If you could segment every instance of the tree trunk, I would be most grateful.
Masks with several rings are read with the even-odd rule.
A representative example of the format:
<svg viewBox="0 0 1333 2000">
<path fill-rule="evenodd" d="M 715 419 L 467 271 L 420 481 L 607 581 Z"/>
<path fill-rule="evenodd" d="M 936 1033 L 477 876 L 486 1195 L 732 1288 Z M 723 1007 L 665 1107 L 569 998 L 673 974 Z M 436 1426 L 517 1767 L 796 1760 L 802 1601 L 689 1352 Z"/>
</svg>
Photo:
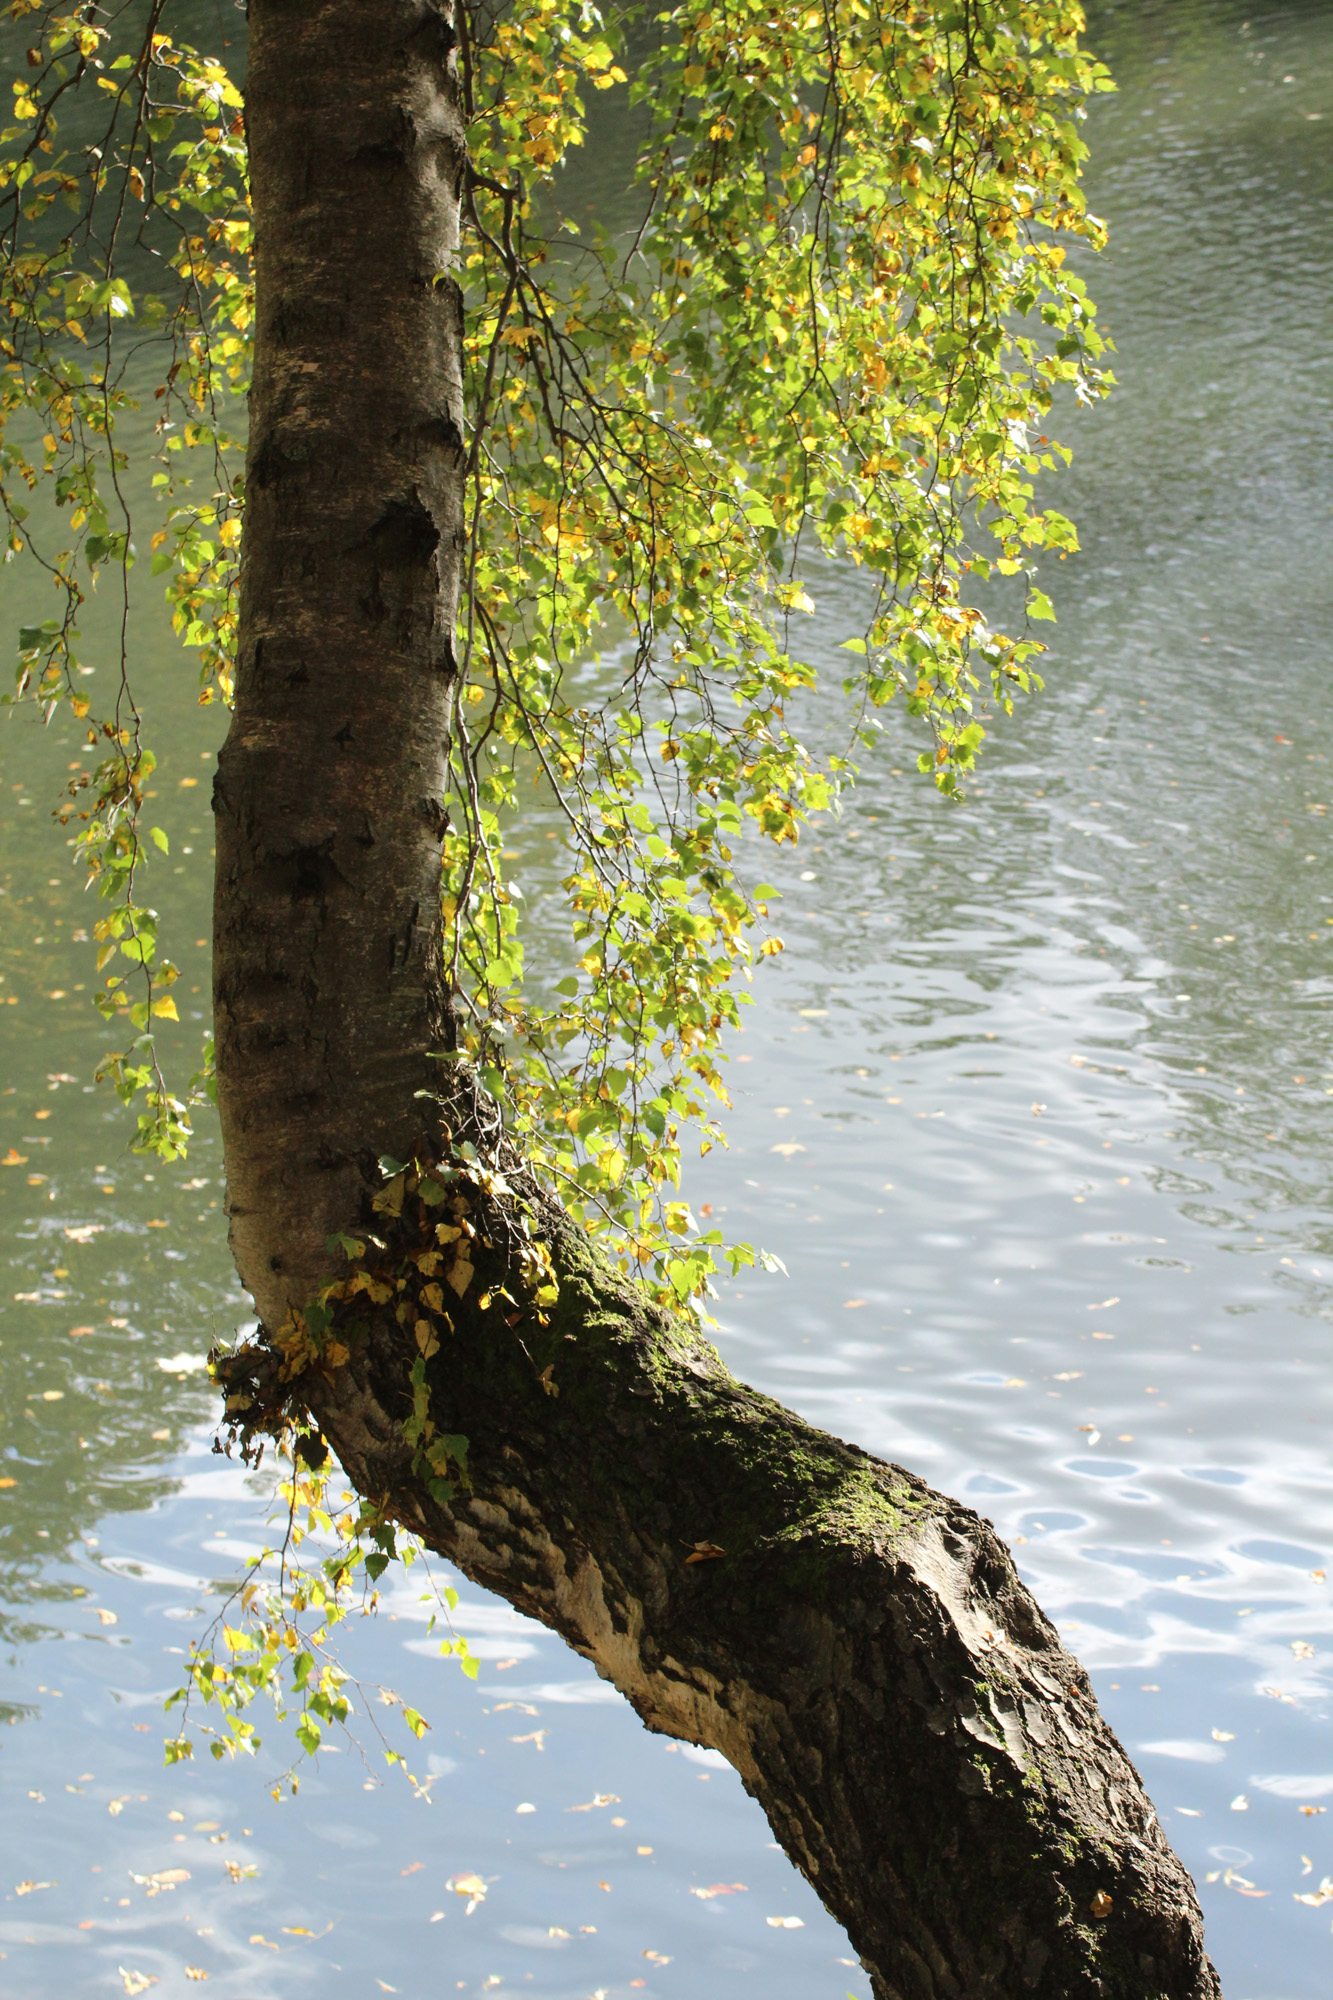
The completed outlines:
<svg viewBox="0 0 1333 2000">
<path fill-rule="evenodd" d="M 443 1034 L 440 885 L 445 749 L 455 676 L 453 638 L 463 538 L 461 296 L 450 266 L 457 244 L 464 145 L 449 12 L 407 0 L 251 0 L 246 110 L 255 227 L 256 316 L 235 710 L 216 781 L 215 1026 L 219 1091 L 235 1259 L 266 1325 L 312 1297 L 328 1266 L 327 1237 L 357 1211 L 362 1177 L 382 1150 L 403 1149 L 423 1122 L 414 1092 L 436 1081 L 425 1053 Z"/>
<path fill-rule="evenodd" d="M 462 516 L 459 304 L 447 263 L 456 243 L 463 150 L 449 13 L 414 0 L 252 0 L 248 122 L 257 231 L 258 308 L 236 713 L 219 768 L 216 969 L 219 1080 L 235 1253 L 266 1332 L 223 1365 L 233 1419 L 244 1426 L 294 1400 L 321 1426 L 356 1486 L 479 1582 L 558 1631 L 624 1693 L 649 1727 L 721 1750 L 768 1813 L 777 1837 L 854 1940 L 879 2000 L 1216 2000 L 1194 1891 L 1089 1689 L 987 1524 L 908 1474 L 824 1434 L 735 1380 L 692 1326 L 647 1304 L 502 1148 L 463 1067 L 428 1060 L 448 1034 L 438 887 L 443 769 Z M 326 1245 L 331 1232 L 375 1229 L 384 1244 L 356 1297 L 335 1302 L 332 1328 L 292 1318 L 348 1265 Z M 378 1155 L 452 1164 L 384 1185 Z M 443 1479 L 445 1433 L 467 1436 L 466 1481 Z"/>
</svg>

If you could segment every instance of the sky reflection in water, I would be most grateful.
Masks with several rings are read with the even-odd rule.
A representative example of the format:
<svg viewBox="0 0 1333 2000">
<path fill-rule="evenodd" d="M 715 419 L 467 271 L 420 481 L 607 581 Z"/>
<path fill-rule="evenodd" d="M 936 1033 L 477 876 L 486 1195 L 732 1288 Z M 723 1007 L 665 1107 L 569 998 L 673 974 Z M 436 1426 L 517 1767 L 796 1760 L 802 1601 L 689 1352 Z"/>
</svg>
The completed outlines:
<svg viewBox="0 0 1333 2000">
<path fill-rule="evenodd" d="M 792 1275 L 726 1287 L 720 1345 L 736 1369 L 825 1425 L 919 1471 L 992 1517 L 1081 1658 L 1200 1885 L 1228 2000 L 1314 2000 L 1328 1991 L 1333 1909 L 1295 1902 L 1333 1872 L 1329 1448 L 1328 956 L 1333 945 L 1326 825 L 1333 737 L 1327 714 L 1333 24 L 1323 6 L 1283 5 L 1250 24 L 1238 6 L 1120 4 L 1093 16 L 1123 93 L 1097 107 L 1092 194 L 1116 245 L 1094 279 L 1124 392 L 1073 429 L 1078 455 L 1059 501 L 1080 523 L 1085 552 L 1054 576 L 1061 616 L 1045 697 L 1006 729 L 965 812 L 924 794 L 897 716 L 842 818 L 781 863 L 783 957 L 763 979 L 733 1060 L 733 1147 L 701 1163 L 687 1192 L 728 1227 L 782 1253 Z M 126 1990 L 122 1967 L 184 1995 L 193 1965 L 223 1994 L 523 1993 L 798 1998 L 867 1992 L 847 1946 L 724 1765 L 645 1734 L 623 1703 L 551 1636 L 466 1586 L 456 1621 L 484 1660 L 476 1688 L 437 1658 L 411 1578 L 344 1646 L 374 1714 L 379 1684 L 426 1709 L 425 1805 L 346 1745 L 275 1809 L 255 1767 L 161 1770 L 162 1701 L 208 1605 L 263 1534 L 267 1482 L 209 1454 L 210 1397 L 183 1361 L 243 1314 L 221 1238 L 218 1144 L 206 1133 L 183 1172 L 148 1174 L 125 1158 L 119 1112 L 83 1085 L 103 1044 L 78 990 L 91 965 L 69 939 L 90 914 L 58 867 L 42 808 L 76 746 L 17 724 L 0 735 L 3 858 L 0 1148 L 24 1157 L 2 1180 L 5 1517 L 9 1837 L 0 1983 L 29 1997 Z M 153 893 L 185 947 L 182 991 L 206 986 L 207 778 L 190 694 L 147 616 L 144 655 L 176 710 L 158 785 L 175 853 Z M 818 630 L 829 656 L 856 613 L 854 579 L 822 591 Z M 488 1885 L 472 1915 L 448 1879 L 473 1871 Z M 531 900 L 551 859 L 533 838 Z"/>
</svg>

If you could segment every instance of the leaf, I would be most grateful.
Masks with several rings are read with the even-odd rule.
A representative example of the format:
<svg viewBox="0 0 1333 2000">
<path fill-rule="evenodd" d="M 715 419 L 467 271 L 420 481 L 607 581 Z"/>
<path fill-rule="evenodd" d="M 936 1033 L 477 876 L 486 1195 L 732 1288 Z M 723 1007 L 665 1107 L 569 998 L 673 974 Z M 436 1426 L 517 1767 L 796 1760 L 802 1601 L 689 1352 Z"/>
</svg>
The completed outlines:
<svg viewBox="0 0 1333 2000">
<path fill-rule="evenodd" d="M 456 1875 L 449 1879 L 445 1886 L 456 1894 L 467 1899 L 465 1914 L 470 1915 L 477 1906 L 485 1899 L 487 1892 L 487 1884 L 484 1878 L 474 1872 L 468 1872 Z"/>
<path fill-rule="evenodd" d="M 387 1186 L 372 1198 L 372 1209 L 397 1219 L 401 1214 L 406 1192 L 406 1169 L 400 1169 L 398 1173 L 388 1182 Z"/>
<path fill-rule="evenodd" d="M 474 1267 L 465 1255 L 459 1253 L 447 1275 L 449 1284 L 459 1298 L 463 1298 L 475 1274 Z"/>
<path fill-rule="evenodd" d="M 686 1565 L 722 1558 L 727 1553 L 723 1548 L 709 1541 L 694 1543 L 691 1553 L 686 1556 L 685 1561 Z"/>
</svg>

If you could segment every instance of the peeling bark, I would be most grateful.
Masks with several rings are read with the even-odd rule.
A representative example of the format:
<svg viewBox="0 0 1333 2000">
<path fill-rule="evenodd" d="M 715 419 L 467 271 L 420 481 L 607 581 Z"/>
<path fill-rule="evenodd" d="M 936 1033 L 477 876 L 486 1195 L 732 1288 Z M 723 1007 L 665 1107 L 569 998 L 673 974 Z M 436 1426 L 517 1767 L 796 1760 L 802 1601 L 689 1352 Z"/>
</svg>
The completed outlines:
<svg viewBox="0 0 1333 2000">
<path fill-rule="evenodd" d="M 218 1064 L 234 1251 L 267 1333 L 223 1366 L 231 1393 L 292 1400 L 321 1427 L 356 1486 L 472 1577 L 555 1629 L 626 1695 L 649 1728 L 720 1749 L 767 1812 L 778 1839 L 849 1933 L 882 2000 L 1218 2000 L 1191 1881 L 1167 1844 L 1137 1774 L 1099 1714 L 1086 1677 L 1024 1587 L 989 1524 L 910 1475 L 826 1434 L 735 1380 L 691 1326 L 645 1303 L 513 1158 L 500 1157 L 508 1192 L 462 1180 L 476 1273 L 436 1312 L 425 1379 L 432 1422 L 469 1438 L 467 1486 L 435 1498 L 408 1437 L 420 1285 L 377 1307 L 339 1307 L 338 1346 L 297 1357 L 281 1329 L 330 1275 L 329 1233 L 372 1225 L 379 1153 L 440 1161 L 460 1139 L 490 1144 L 466 1071 L 428 1060 L 450 1035 L 442 979 L 439 856 L 462 515 L 459 295 L 449 276 L 464 159 L 449 10 L 420 0 L 253 0 L 247 109 L 258 239 L 258 309 L 236 715 L 219 765 L 216 932 Z M 523 1226 L 547 1245 L 560 1287 L 555 1307 L 539 1313 L 515 1278 L 512 1248 Z M 409 1190 L 384 1266 L 432 1237 L 439 1213 Z M 444 1072 L 453 1100 L 422 1112 Z"/>
</svg>

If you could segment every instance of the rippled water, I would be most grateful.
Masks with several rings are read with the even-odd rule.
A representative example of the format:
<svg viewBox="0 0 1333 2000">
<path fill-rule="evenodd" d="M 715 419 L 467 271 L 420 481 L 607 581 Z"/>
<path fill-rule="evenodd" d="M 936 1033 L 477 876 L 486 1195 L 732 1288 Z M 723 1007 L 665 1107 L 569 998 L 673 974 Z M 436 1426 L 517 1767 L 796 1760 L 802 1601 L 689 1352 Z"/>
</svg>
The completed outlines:
<svg viewBox="0 0 1333 2000">
<path fill-rule="evenodd" d="M 691 1198 L 785 1256 L 791 1279 L 744 1280 L 724 1298 L 722 1348 L 738 1370 L 831 1428 L 912 1466 L 993 1517 L 1096 1686 L 1198 1881 L 1229 2000 L 1313 2000 L 1329 1991 L 1333 1907 L 1298 1903 L 1333 1872 L 1330 1385 L 1329 1032 L 1330 585 L 1333 22 L 1327 7 L 1125 3 L 1093 16 L 1122 93 L 1096 107 L 1092 193 L 1116 245 L 1094 276 L 1123 391 L 1081 422 L 1060 503 L 1080 522 L 1085 552 L 1057 574 L 1061 618 L 1046 696 L 1006 729 L 965 812 L 924 795 L 895 722 L 842 819 L 785 864 L 784 956 L 766 977 L 735 1055 L 734 1146 L 697 1170 Z M 867 1989 L 846 1945 L 725 1765 L 656 1738 L 560 1643 L 466 1586 L 458 1620 L 484 1658 L 475 1688 L 436 1658 L 414 1587 L 350 1634 L 344 1650 L 374 1712 L 379 1683 L 427 1709 L 428 1806 L 347 1747 L 275 1808 L 255 1766 L 162 1771 L 160 1705 L 205 1607 L 262 1535 L 267 1485 L 209 1454 L 211 1400 L 196 1368 L 212 1332 L 243 1314 L 222 1237 L 217 1139 L 206 1132 L 184 1171 L 147 1173 L 124 1155 L 120 1112 L 86 1084 L 103 1039 L 81 996 L 92 966 L 70 937 L 89 922 L 44 821 L 53 783 L 79 750 L 17 722 L 0 733 L 0 1159 L 0 1208 L 4 1454 L 7 1830 L 0 1986 L 27 1997 L 126 1990 L 122 1968 L 184 1995 L 187 1964 L 236 1996 L 466 1992 L 838 1999 Z M 184 684 L 147 612 L 142 642 L 172 717 L 157 800 L 175 848 L 154 895 L 180 938 L 205 937 L 210 759 Z M 208 988 L 204 945 L 182 951 L 186 1013 Z M 473 1914 L 445 1883 L 464 1870 L 489 1882 Z M 825 593 L 821 629 L 837 641 L 839 586 Z M 6 573 L 6 615 L 36 602 Z"/>
</svg>

